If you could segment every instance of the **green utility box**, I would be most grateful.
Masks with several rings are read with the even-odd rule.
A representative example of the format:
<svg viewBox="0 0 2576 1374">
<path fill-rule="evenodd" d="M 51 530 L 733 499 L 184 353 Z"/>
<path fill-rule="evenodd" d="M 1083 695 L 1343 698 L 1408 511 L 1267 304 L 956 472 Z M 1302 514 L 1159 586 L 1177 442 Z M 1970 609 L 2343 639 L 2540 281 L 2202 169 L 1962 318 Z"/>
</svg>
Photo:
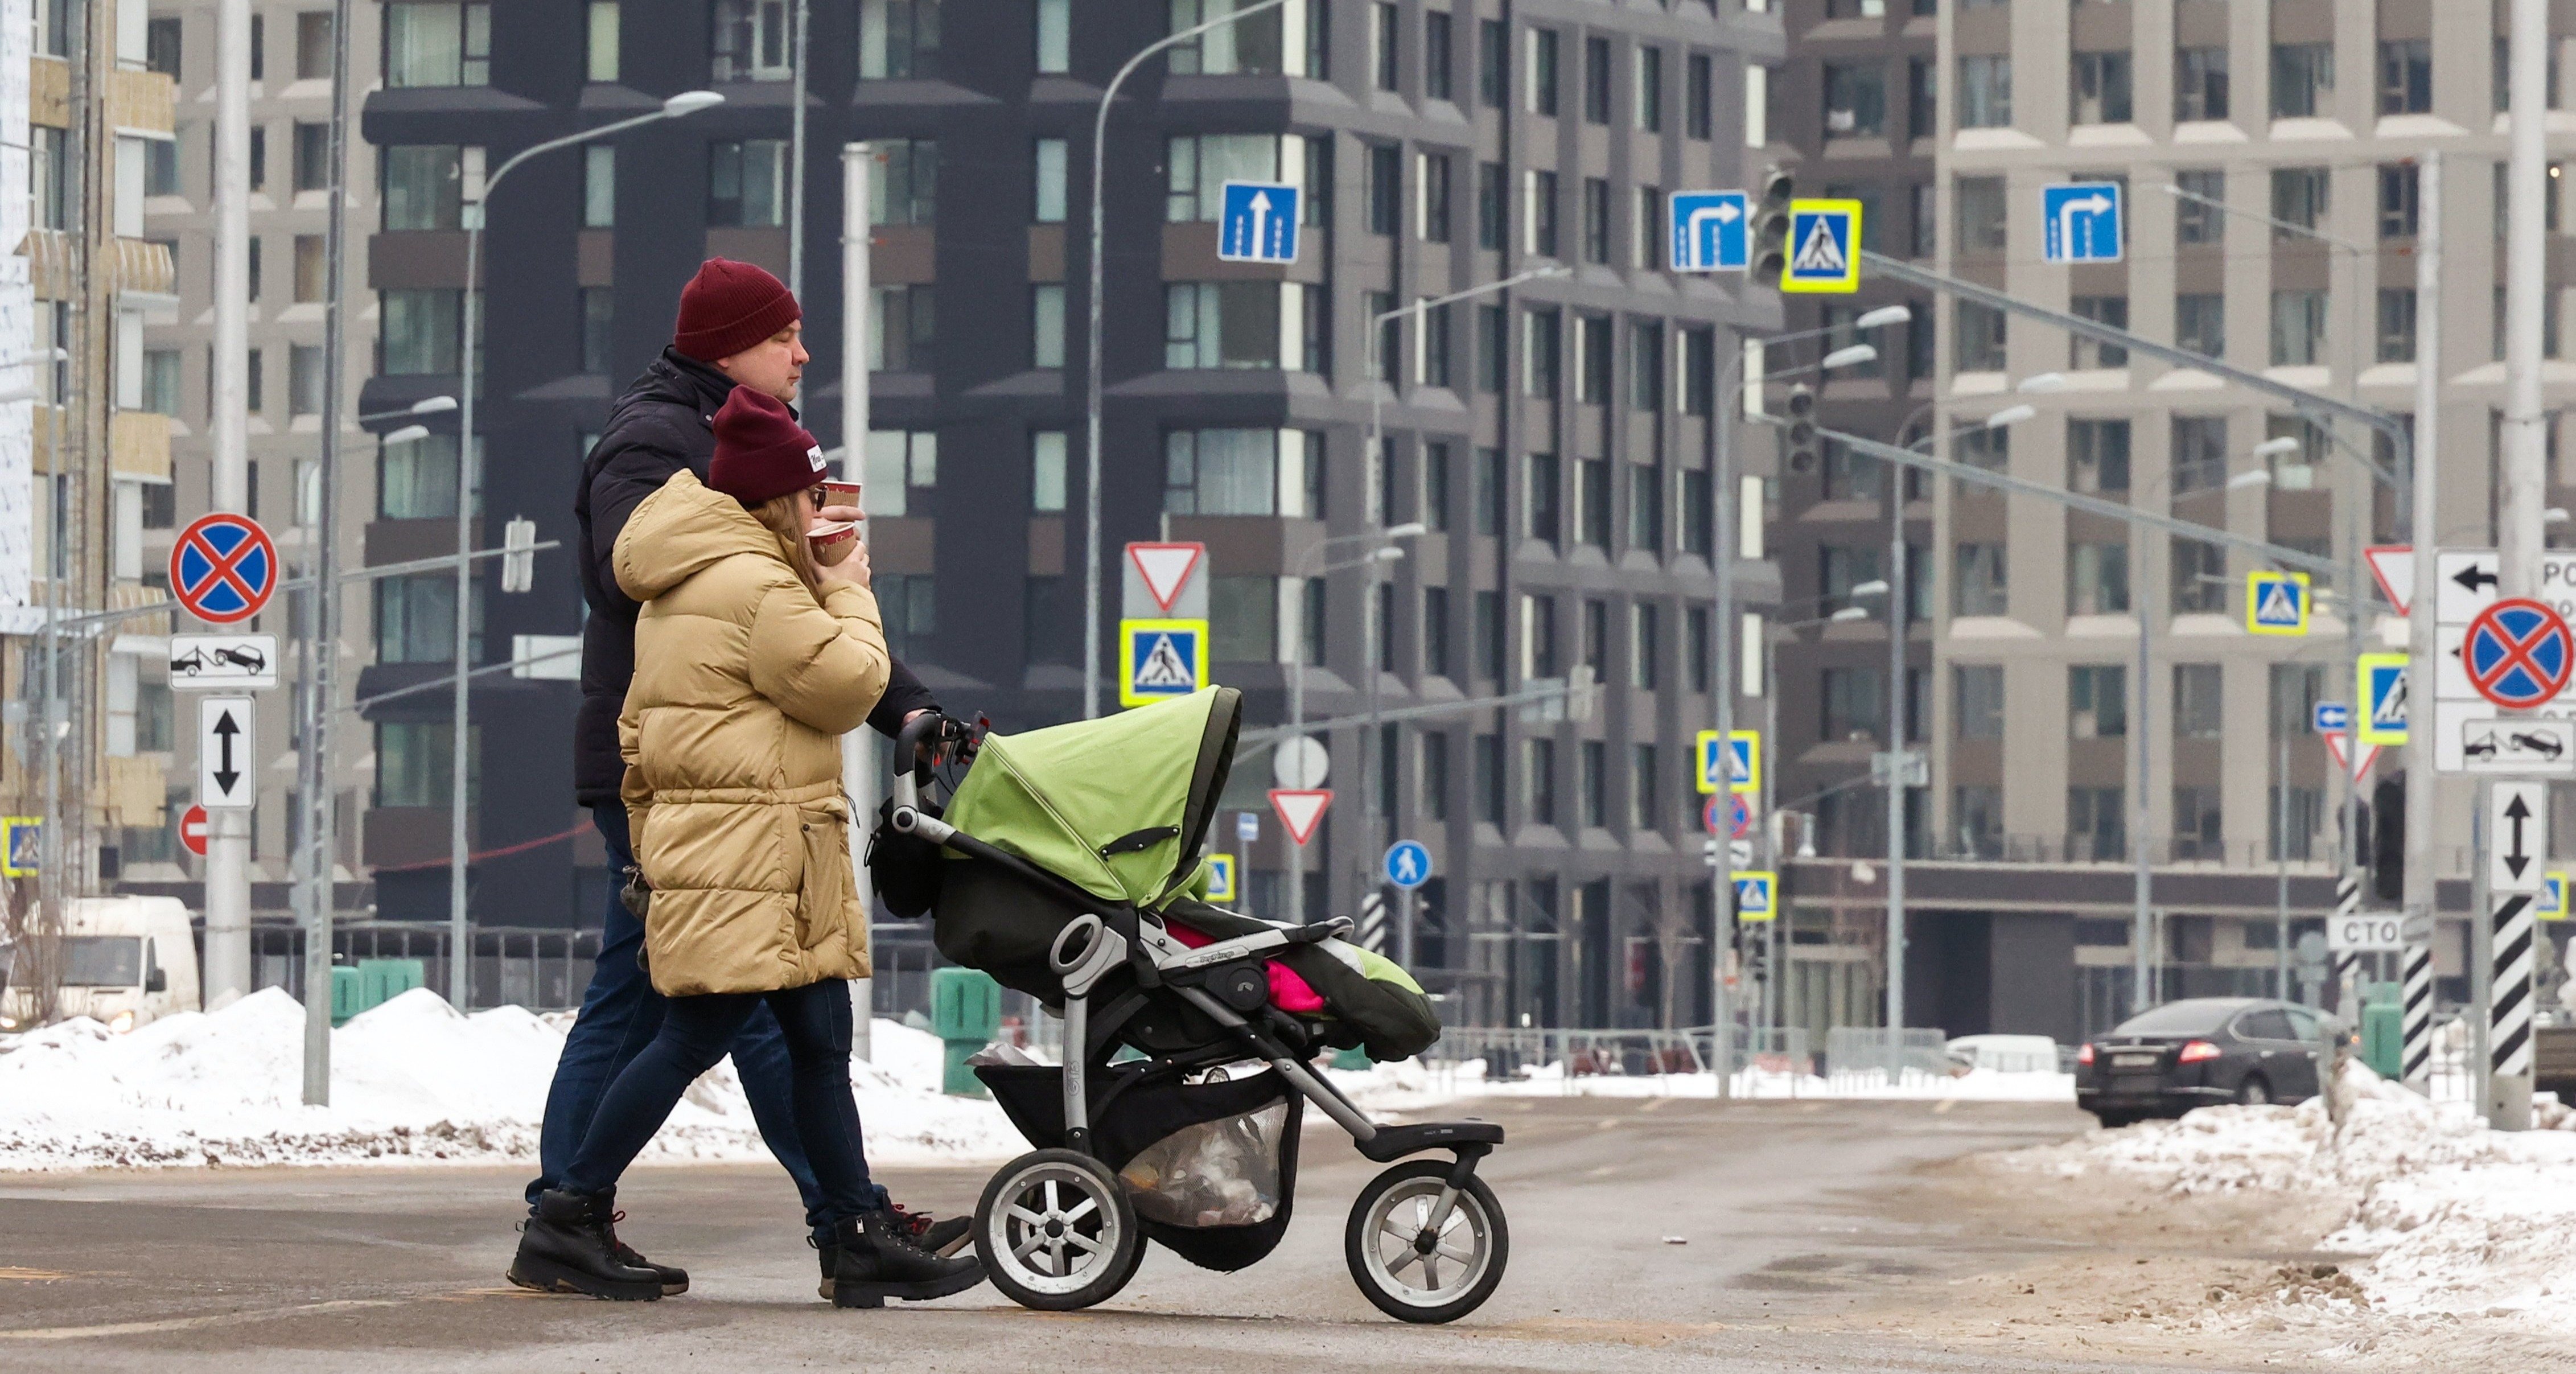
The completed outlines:
<svg viewBox="0 0 2576 1374">
<path fill-rule="evenodd" d="M 932 971 L 932 1032 L 945 1043 L 943 1091 L 950 1095 L 985 1097 L 987 1092 L 966 1061 L 991 1043 L 999 1027 L 1001 1016 L 1001 986 L 983 971 L 947 966 Z"/>
<path fill-rule="evenodd" d="M 1364 1049 L 1355 1047 L 1337 1051 L 1330 1067 L 1337 1070 L 1350 1071 L 1367 1071 L 1374 1066 Z"/>
<path fill-rule="evenodd" d="M 2402 984 L 2395 982 L 2375 982 L 2363 985 L 2360 1024 L 2361 1055 L 2365 1063 L 2382 1077 L 2393 1081 L 2400 1078 L 2402 1070 L 2403 1031 Z"/>
<path fill-rule="evenodd" d="M 332 968 L 332 1022 L 335 1027 L 407 991 L 423 986 L 425 971 L 424 961 L 416 959 L 367 959 L 353 966 L 342 965 Z"/>
<path fill-rule="evenodd" d="M 332 979 L 331 996 L 331 1018 L 334 1028 L 342 1025 L 367 1008 L 362 1003 L 362 983 L 359 969 L 348 966 L 334 966 L 331 970 Z"/>
</svg>

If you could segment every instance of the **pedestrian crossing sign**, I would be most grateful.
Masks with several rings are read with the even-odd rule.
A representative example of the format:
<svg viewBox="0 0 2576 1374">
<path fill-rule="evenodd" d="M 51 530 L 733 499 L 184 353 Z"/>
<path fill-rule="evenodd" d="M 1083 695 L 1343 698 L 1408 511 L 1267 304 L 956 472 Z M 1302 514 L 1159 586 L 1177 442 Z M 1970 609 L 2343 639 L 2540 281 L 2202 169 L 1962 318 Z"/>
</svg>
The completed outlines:
<svg viewBox="0 0 2576 1374">
<path fill-rule="evenodd" d="M 1761 783 L 1760 732 L 1751 730 L 1731 731 L 1731 747 L 1726 753 L 1732 766 L 1728 769 L 1731 786 L 1725 790 L 1735 793 L 1759 793 Z M 1719 792 L 1720 753 L 1716 730 L 1702 730 L 1696 737 L 1697 790 L 1702 794 L 1713 795 Z"/>
<path fill-rule="evenodd" d="M 1122 706 L 1132 707 L 1186 695 L 1208 686 L 1206 655 L 1209 622 L 1202 620 L 1157 619 L 1120 621 L 1121 666 L 1120 699 Z"/>
<path fill-rule="evenodd" d="M 1734 871 L 1731 875 L 1736 901 L 1736 915 L 1739 920 L 1747 922 L 1767 922 L 1775 919 L 1776 873 L 1769 871 Z"/>
<path fill-rule="evenodd" d="M 2249 572 L 2247 579 L 2246 622 L 2249 633 L 2261 635 L 2303 635 L 2307 633 L 2310 606 L 2309 577 L 2303 573 L 2258 570 Z"/>
<path fill-rule="evenodd" d="M 2536 920 L 2561 921 L 2568 919 L 2567 900 L 2568 874 L 2564 871 L 2550 871 L 2545 874 L 2542 889 L 2536 898 L 2533 909 Z"/>
<path fill-rule="evenodd" d="M 1790 204 L 1790 225 L 1780 290 L 1792 293 L 1853 293 L 1859 285 L 1862 203 L 1855 199 L 1793 199 Z"/>
<path fill-rule="evenodd" d="M 2362 654 L 2357 661 L 2357 685 L 2359 702 L 2358 739 L 2363 745 L 2402 745 L 2407 741 L 2408 717 L 2408 655 L 2401 653 Z"/>
<path fill-rule="evenodd" d="M 1206 856 L 1208 878 L 1205 899 L 1213 903 L 1226 903 L 1236 900 L 1236 861 L 1234 855 L 1216 853 Z"/>
</svg>

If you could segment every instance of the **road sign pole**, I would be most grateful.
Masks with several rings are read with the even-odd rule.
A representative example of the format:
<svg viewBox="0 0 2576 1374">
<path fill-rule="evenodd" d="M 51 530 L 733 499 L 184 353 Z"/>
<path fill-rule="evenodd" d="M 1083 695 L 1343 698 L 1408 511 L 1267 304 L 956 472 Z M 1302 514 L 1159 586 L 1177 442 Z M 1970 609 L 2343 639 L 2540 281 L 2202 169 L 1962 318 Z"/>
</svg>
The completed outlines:
<svg viewBox="0 0 2576 1374">
<path fill-rule="evenodd" d="M 866 451 L 871 424 L 871 398 L 868 366 L 872 262 L 871 147 L 865 142 L 848 142 L 843 148 L 844 218 L 842 236 L 843 293 L 841 442 L 843 478 L 864 482 Z M 841 736 L 841 772 L 855 822 L 847 830 L 861 913 L 872 919 L 875 903 L 872 874 L 864 852 L 879 800 L 879 747 L 873 734 L 866 726 Z M 872 978 L 853 979 L 853 1057 L 872 1060 Z"/>
<path fill-rule="evenodd" d="M 2423 215 L 2416 244 L 2418 310 L 2416 336 L 2417 403 L 2411 447 L 2400 452 L 2411 463 L 2408 537 L 2415 550 L 2408 616 L 2410 727 L 2406 741 L 2405 828 L 2402 910 L 2424 946 L 2422 956 L 2427 968 L 2438 909 L 2434 859 L 2436 787 L 2434 710 L 2414 707 L 2415 694 L 2431 702 L 2437 650 L 2436 640 L 2439 423 L 2442 367 L 2440 354 L 2442 214 Z M 2418 164 L 2419 192 L 2427 204 L 2441 206 L 2442 160 L 2439 150 L 2426 150 Z M 2416 1064 L 2416 1046 L 2410 1036 L 2406 1062 Z M 2429 980 L 2423 1010 L 2429 1035 Z M 2411 1012 L 2415 1005 L 2411 976 L 2407 1000 Z M 2418 952 L 2411 942 L 2407 957 L 2411 968 Z M 2483 917 L 2481 903 L 2471 909 Z"/>
<path fill-rule="evenodd" d="M 2492 1118 L 2491 1036 L 2493 983 L 2493 933 L 2488 905 L 2494 898 L 2489 880 L 2490 848 L 2498 841 L 2488 824 L 2496 783 L 2481 779 L 2474 788 L 2475 809 L 2472 814 L 2472 889 L 2469 962 L 2471 1002 L 2468 1019 L 2470 1024 L 2469 1067 L 2472 1081 L 2471 1100 L 2480 1115 Z"/>
</svg>

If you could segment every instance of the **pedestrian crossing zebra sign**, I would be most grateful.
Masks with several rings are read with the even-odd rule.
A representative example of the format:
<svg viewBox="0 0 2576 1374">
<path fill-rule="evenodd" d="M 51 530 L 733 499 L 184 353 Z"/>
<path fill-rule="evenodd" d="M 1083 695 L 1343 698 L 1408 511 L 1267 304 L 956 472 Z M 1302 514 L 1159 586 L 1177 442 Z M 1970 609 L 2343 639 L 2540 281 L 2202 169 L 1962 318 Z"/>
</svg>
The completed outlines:
<svg viewBox="0 0 2576 1374">
<path fill-rule="evenodd" d="M 2536 919 L 2544 921 L 2562 921 L 2568 919 L 2567 897 L 2568 875 L 2565 871 L 2550 871 L 2545 875 L 2542 890 L 2536 901 L 2534 909 Z"/>
<path fill-rule="evenodd" d="M 2408 655 L 2403 653 L 2361 654 L 2357 660 L 2357 695 L 2362 708 L 2358 713 L 2358 739 L 2362 745 L 2403 745 L 2407 740 L 2409 714 Z"/>
<path fill-rule="evenodd" d="M 1206 655 L 1209 622 L 1202 620 L 1155 619 L 1120 621 L 1121 664 L 1120 697 L 1121 706 L 1134 707 L 1189 694 L 1208 686 Z"/>
<path fill-rule="evenodd" d="M 2310 601 L 2308 576 L 2302 573 L 2256 570 L 2248 574 L 2246 616 L 2247 632 L 2260 635 L 2304 636 L 2308 630 Z"/>
<path fill-rule="evenodd" d="M 1790 202 L 1790 225 L 1780 290 L 1791 293 L 1853 293 L 1859 285 L 1862 203 L 1855 199 L 1797 199 Z"/>
</svg>

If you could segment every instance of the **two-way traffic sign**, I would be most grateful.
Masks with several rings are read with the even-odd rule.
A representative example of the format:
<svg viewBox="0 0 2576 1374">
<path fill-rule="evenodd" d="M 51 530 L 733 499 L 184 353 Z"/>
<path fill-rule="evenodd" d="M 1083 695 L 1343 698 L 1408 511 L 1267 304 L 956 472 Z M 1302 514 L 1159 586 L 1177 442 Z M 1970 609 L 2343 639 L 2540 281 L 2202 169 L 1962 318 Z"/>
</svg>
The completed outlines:
<svg viewBox="0 0 2576 1374">
<path fill-rule="evenodd" d="M 1676 272 L 1744 271 L 1750 263 L 1750 201 L 1746 192 L 1739 190 L 1676 192 L 1668 200 L 1672 264 Z"/>
<path fill-rule="evenodd" d="M 2491 784 L 2487 822 L 2488 884 L 2490 892 L 2500 894 L 2535 894 L 2541 891 L 2546 877 L 2546 839 L 2548 832 L 2547 783 L 2516 781 Z"/>
<path fill-rule="evenodd" d="M 2043 259 L 2052 263 L 2114 263 L 2122 260 L 2122 188 L 2118 182 L 2057 184 L 2042 188 L 2043 230 Z"/>
<path fill-rule="evenodd" d="M 209 809 L 245 809 L 255 804 L 256 790 L 253 777 L 255 710 L 254 698 L 243 696 L 208 696 L 199 699 L 197 750 L 200 804 Z"/>
</svg>

